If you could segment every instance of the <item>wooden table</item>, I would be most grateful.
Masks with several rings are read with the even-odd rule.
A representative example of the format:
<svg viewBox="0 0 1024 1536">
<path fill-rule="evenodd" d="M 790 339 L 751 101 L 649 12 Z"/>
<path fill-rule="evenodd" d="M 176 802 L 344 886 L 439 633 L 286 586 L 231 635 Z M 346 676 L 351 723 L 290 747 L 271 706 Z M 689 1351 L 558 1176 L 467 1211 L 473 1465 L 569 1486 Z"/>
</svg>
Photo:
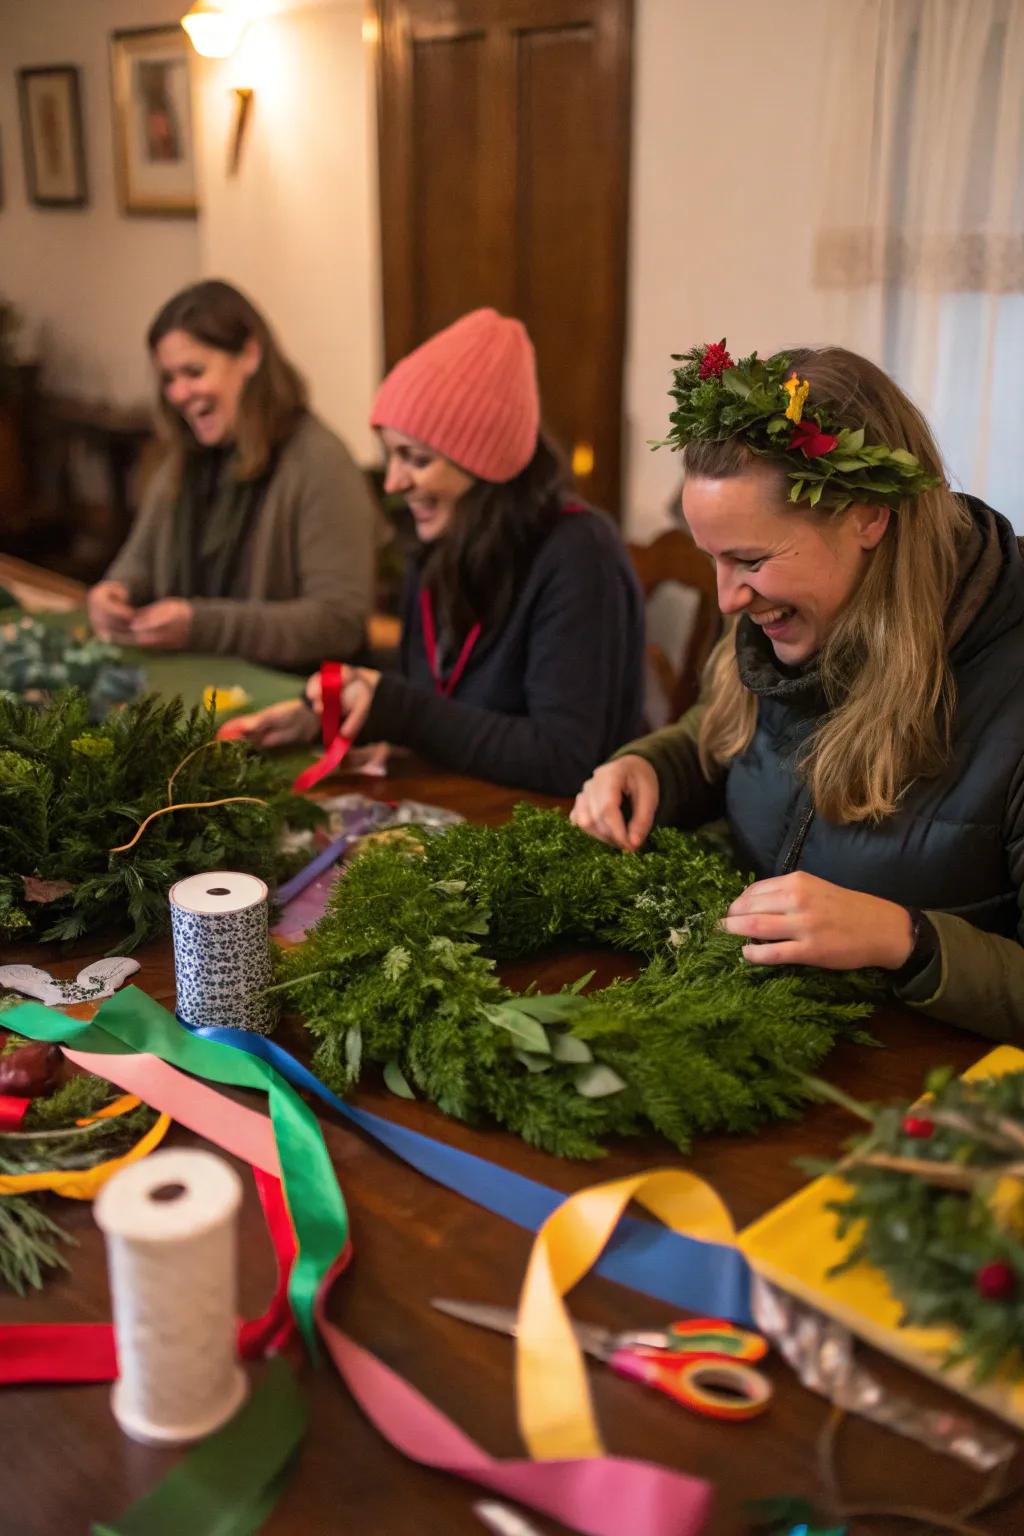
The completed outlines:
<svg viewBox="0 0 1024 1536">
<path fill-rule="evenodd" d="M 332 1295 L 331 1317 L 424 1392 L 495 1455 L 521 1455 L 515 1424 L 511 1342 L 439 1315 L 429 1304 L 436 1294 L 514 1304 L 530 1248 L 530 1236 L 420 1176 L 326 1112 L 320 1118 L 350 1212 L 356 1259 Z M 109 1387 L 28 1387 L 0 1393 L 0 1444 L 7 1474 L 0 1485 L 2 1536 L 73 1536 L 94 1520 L 111 1520 L 158 1481 L 181 1454 L 137 1446 L 121 1435 L 109 1411 Z M 294 1477 L 266 1527 L 267 1536 L 322 1536 L 343 1531 L 378 1536 L 479 1536 L 475 1487 L 409 1463 L 377 1434 L 353 1404 L 331 1368 L 301 1368 L 312 1420 Z M 596 1366 L 590 1378 L 609 1450 L 651 1459 L 711 1480 L 719 1491 L 708 1536 L 737 1536 L 748 1529 L 743 1502 L 786 1492 L 822 1498 L 815 1446 L 829 1410 L 775 1358 L 767 1366 L 777 1391 L 769 1414 L 751 1424 L 727 1426 L 692 1417 L 675 1405 Z M 687 1166 L 713 1183 L 743 1225 L 801 1186 L 797 1156 L 832 1156 L 852 1128 L 845 1114 L 829 1106 L 812 1107 L 799 1123 L 770 1126 L 754 1137 L 706 1136 L 685 1159 L 659 1139 L 624 1143 L 598 1164 L 554 1160 L 497 1129 L 469 1130 L 427 1104 L 398 1101 L 373 1075 L 355 1096 L 359 1105 L 565 1191 L 654 1166 Z M 973 1497 L 980 1482 L 970 1471 L 862 1420 L 848 1422 L 840 1455 L 845 1490 L 859 1505 L 900 1502 L 950 1510 Z M 937 1062 L 964 1068 L 986 1048 L 979 1039 L 894 1008 L 880 1014 L 874 1028 L 885 1049 L 842 1045 L 827 1064 L 829 1077 L 860 1098 L 909 1097 Z M 88 1208 L 69 1204 L 60 1213 L 79 1240 L 70 1272 L 23 1302 L 0 1292 L 0 1321 L 100 1320 L 110 1316 L 102 1243 Z M 408 797 L 457 809 L 474 820 L 497 825 L 521 795 L 402 762 L 386 781 L 358 780 L 353 787 L 384 798 Z M 572 1296 L 577 1316 L 619 1327 L 670 1321 L 671 1309 L 606 1281 L 588 1277 Z M 241 1235 L 241 1304 L 247 1315 L 261 1310 L 269 1293 L 272 1261 L 251 1179 L 246 1176 Z M 508 967 L 503 972 L 514 987 L 536 976 L 547 990 L 595 966 L 601 983 L 629 967 L 622 956 L 575 950 Z M 985 1416 L 866 1349 L 863 1357 L 892 1388 L 914 1399 Z M 138 984 L 170 1009 L 175 1005 L 171 951 L 166 940 L 143 948 Z M 1018 1495 L 979 1524 L 1000 1536 L 1024 1532 L 1024 1496 Z M 65 977 L 95 951 L 80 947 L 77 959 L 26 949 L 4 958 L 39 959 Z M 922 1528 L 893 1520 L 849 1523 L 850 1536 L 899 1536 Z M 197 1139 L 175 1127 L 169 1144 L 192 1145 Z M 563 1528 L 537 1517 L 535 1527 L 549 1536 Z"/>
</svg>

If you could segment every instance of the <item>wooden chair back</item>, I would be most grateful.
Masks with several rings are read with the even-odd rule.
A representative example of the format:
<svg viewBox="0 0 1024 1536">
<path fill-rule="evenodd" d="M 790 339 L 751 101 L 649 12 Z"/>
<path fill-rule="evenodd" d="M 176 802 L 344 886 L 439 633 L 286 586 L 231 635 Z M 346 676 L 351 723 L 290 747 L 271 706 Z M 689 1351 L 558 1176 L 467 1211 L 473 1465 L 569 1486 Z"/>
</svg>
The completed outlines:
<svg viewBox="0 0 1024 1536">
<path fill-rule="evenodd" d="M 629 544 L 629 551 L 646 600 L 664 582 L 673 581 L 698 593 L 698 606 L 684 655 L 668 657 L 658 644 L 648 643 L 647 660 L 670 705 L 672 719 L 679 718 L 698 698 L 702 672 L 711 650 L 721 631 L 721 617 L 717 601 L 717 585 L 713 565 L 684 529 L 671 529 L 661 534 L 648 545 Z"/>
</svg>

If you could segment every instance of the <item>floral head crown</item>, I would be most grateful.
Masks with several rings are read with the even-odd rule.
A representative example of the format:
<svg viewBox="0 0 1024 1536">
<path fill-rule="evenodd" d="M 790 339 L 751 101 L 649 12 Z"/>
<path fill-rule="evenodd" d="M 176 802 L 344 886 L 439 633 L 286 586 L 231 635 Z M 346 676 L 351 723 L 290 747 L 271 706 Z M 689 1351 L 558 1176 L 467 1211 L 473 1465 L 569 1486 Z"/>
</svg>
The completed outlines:
<svg viewBox="0 0 1024 1536">
<path fill-rule="evenodd" d="M 814 404 L 808 380 L 800 381 L 786 353 L 762 361 L 755 353 L 736 362 L 729 356 L 724 339 L 672 358 L 683 365 L 675 370 L 671 394 L 676 402 L 667 443 L 677 450 L 696 440 L 721 441 L 738 435 L 753 452 L 779 459 L 792 483 L 789 500 L 840 511 L 857 500 L 893 505 L 941 483 L 908 450 L 864 443 L 865 431 L 838 425 L 827 408 Z"/>
</svg>

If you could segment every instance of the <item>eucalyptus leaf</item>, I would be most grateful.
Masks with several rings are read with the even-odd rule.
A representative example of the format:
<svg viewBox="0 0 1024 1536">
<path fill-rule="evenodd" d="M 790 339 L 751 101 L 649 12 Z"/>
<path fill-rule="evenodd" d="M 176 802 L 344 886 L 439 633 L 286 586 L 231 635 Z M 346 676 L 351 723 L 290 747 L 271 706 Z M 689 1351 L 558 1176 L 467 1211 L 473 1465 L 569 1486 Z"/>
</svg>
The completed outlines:
<svg viewBox="0 0 1024 1536">
<path fill-rule="evenodd" d="M 558 1062 L 584 1064 L 594 1061 L 593 1052 L 586 1042 L 566 1032 L 549 1031 L 548 1035 L 552 1057 Z"/>
<path fill-rule="evenodd" d="M 513 1055 L 530 1073 L 535 1074 L 546 1072 L 552 1067 L 553 1062 L 551 1057 L 524 1050 L 514 1050 Z"/>
<path fill-rule="evenodd" d="M 345 1057 L 347 1069 L 352 1080 L 357 1081 L 360 1073 L 362 1054 L 362 1034 L 359 1025 L 352 1025 L 347 1031 L 345 1037 Z"/>
<path fill-rule="evenodd" d="M 393 1094 L 404 1099 L 413 1100 L 415 1096 L 406 1079 L 397 1061 L 393 1059 L 384 1064 L 383 1075 L 386 1085 Z"/>
<path fill-rule="evenodd" d="M 586 1001 L 575 993 L 570 991 L 556 994 L 529 994 L 516 999 L 511 1006 L 541 1023 L 559 1023 L 577 1013 Z"/>
<path fill-rule="evenodd" d="M 507 1031 L 514 1041 L 525 1050 L 543 1054 L 551 1054 L 547 1035 L 541 1023 L 530 1016 L 507 1004 L 503 1004 L 488 1008 L 487 1014 L 492 1024 Z"/>
<path fill-rule="evenodd" d="M 583 1068 L 575 1077 L 575 1089 L 583 1098 L 594 1099 L 607 1097 L 622 1091 L 628 1085 L 611 1067 L 597 1063 Z"/>
</svg>

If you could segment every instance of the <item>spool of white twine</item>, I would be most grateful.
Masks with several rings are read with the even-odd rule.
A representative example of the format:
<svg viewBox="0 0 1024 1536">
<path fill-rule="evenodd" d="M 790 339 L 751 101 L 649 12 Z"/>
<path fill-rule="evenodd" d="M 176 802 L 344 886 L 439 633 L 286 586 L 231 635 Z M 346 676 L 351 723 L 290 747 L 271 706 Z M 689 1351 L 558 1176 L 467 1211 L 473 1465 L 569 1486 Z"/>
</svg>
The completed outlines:
<svg viewBox="0 0 1024 1536">
<path fill-rule="evenodd" d="M 122 1430 L 133 1439 L 148 1444 L 184 1444 L 213 1432 L 235 1413 L 247 1394 L 247 1382 L 236 1356 L 237 1216 L 242 1194 L 240 1178 L 224 1160 L 202 1150 L 162 1150 L 123 1168 L 105 1184 L 94 1205 L 96 1220 L 105 1233 L 119 1372 L 112 1396 L 113 1412 Z"/>
<path fill-rule="evenodd" d="M 268 934 L 268 887 L 253 875 L 232 871 L 216 871 L 179 880 L 169 892 L 175 962 L 177 1014 L 190 1026 L 231 1026 L 268 1034 L 274 1022 L 274 1008 L 261 992 L 273 981 Z"/>
</svg>

